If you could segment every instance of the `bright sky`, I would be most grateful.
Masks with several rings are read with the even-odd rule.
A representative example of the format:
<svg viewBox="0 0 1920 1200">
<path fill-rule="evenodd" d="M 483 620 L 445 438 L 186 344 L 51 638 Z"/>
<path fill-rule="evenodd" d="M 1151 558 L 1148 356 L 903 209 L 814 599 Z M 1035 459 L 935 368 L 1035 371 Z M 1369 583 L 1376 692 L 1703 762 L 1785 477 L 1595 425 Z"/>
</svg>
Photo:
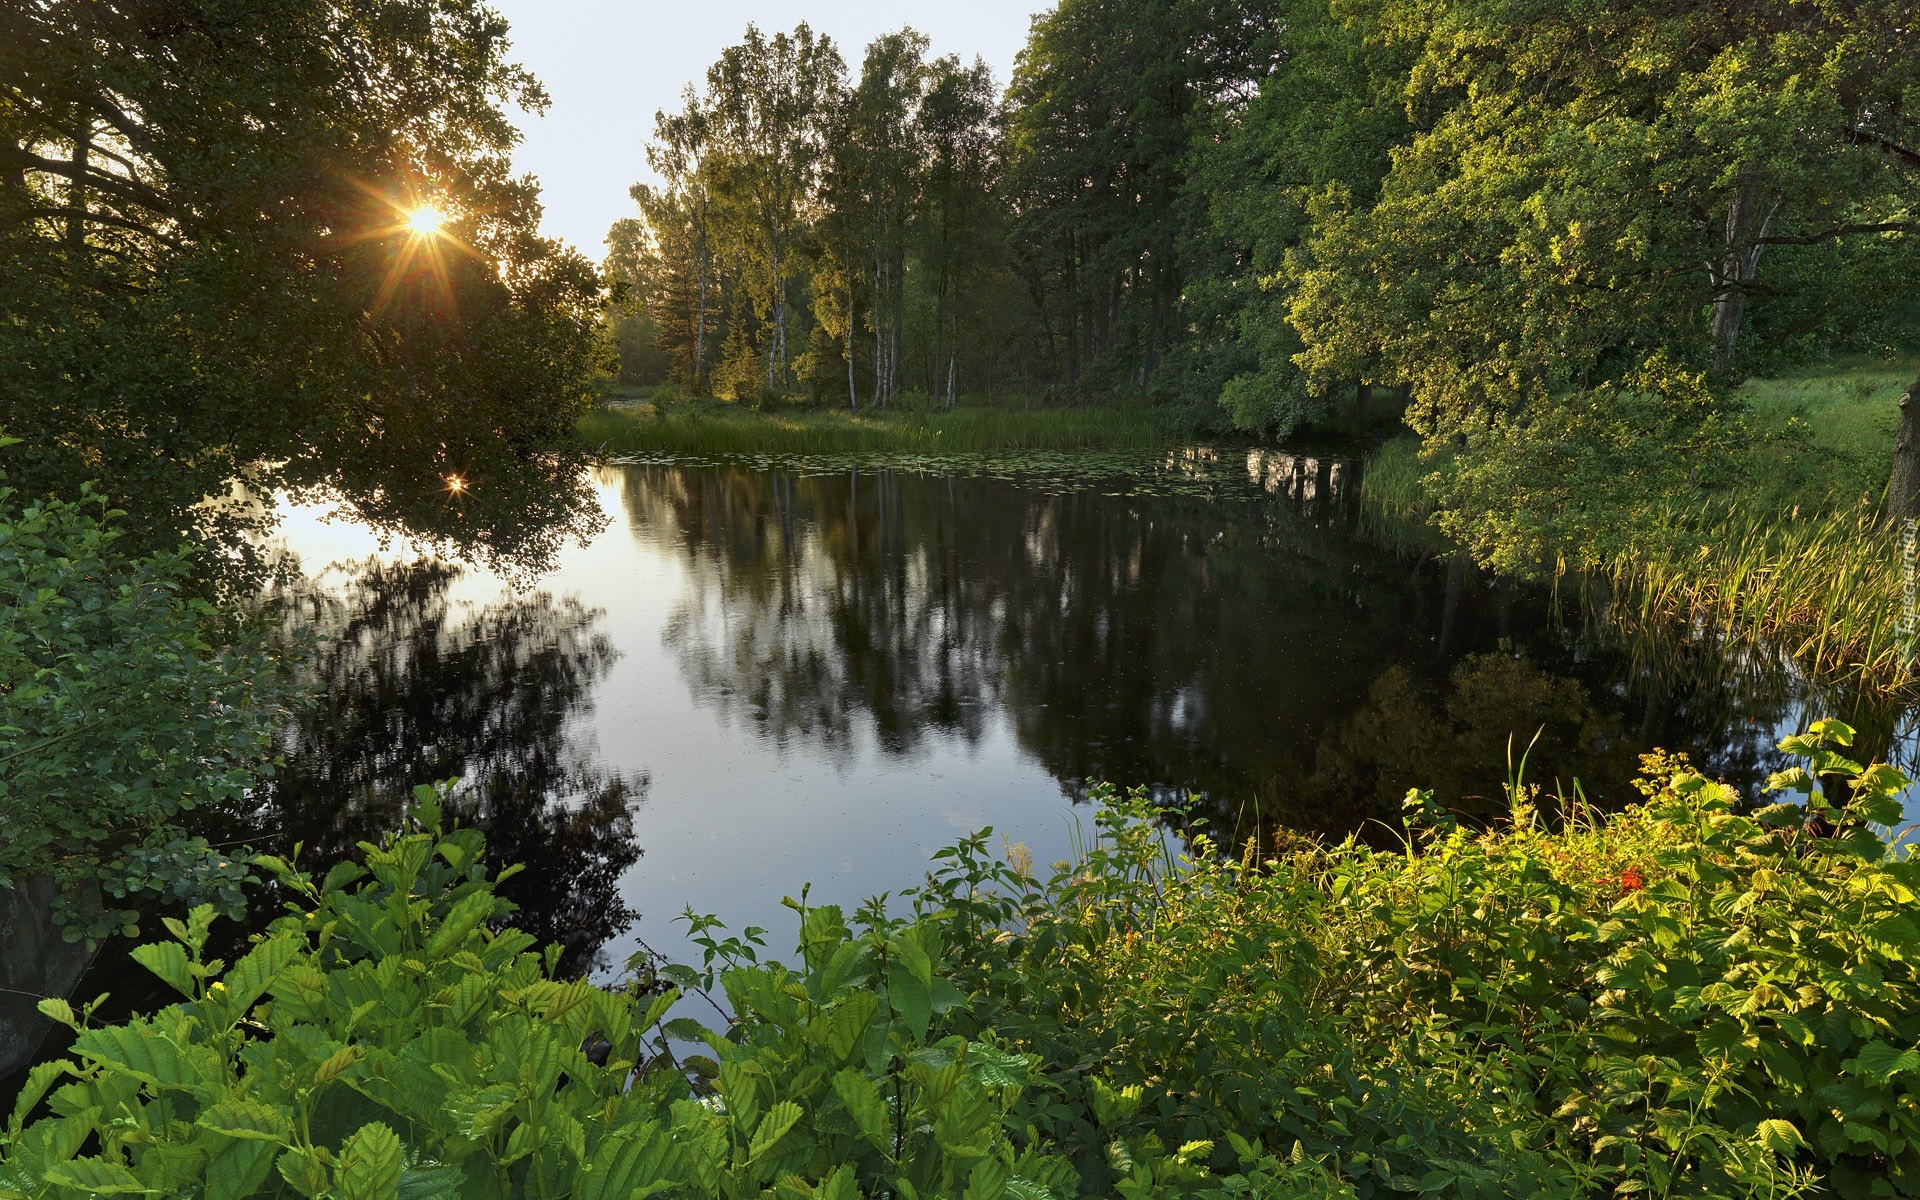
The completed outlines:
<svg viewBox="0 0 1920 1200">
<path fill-rule="evenodd" d="M 1050 7 L 1048 0 L 968 0 L 940 3 L 927 0 L 824 0 L 812 5 L 763 0 L 675 0 L 645 4 L 630 0 L 493 0 L 512 28 L 513 56 L 544 82 L 553 103 L 544 118 L 521 120 L 526 139 L 514 157 L 517 168 L 540 177 L 545 205 L 544 231 L 569 241 L 597 262 L 604 253 L 603 237 L 614 219 L 631 214 L 628 186 L 649 177 L 643 153 L 656 110 L 677 107 L 685 83 L 703 83 L 706 67 L 753 22 L 769 33 L 804 21 L 832 38 L 855 72 L 866 44 L 879 34 L 910 24 L 931 39 L 933 53 L 985 58 L 1003 88 L 1028 31 L 1031 13 Z"/>
</svg>

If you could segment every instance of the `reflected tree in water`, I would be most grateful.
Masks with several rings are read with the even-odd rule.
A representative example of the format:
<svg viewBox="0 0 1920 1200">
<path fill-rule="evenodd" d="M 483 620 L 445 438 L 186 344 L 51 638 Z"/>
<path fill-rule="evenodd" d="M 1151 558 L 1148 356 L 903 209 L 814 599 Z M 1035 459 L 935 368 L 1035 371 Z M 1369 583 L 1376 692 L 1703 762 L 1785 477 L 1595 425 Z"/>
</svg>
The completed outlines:
<svg viewBox="0 0 1920 1200">
<path fill-rule="evenodd" d="M 634 918 L 618 892 L 618 879 L 642 854 L 633 837 L 632 810 L 645 795 L 648 780 L 606 772 L 574 732 L 590 707 L 590 688 L 617 656 L 593 609 L 542 593 L 470 609 L 450 596 L 462 571 L 440 560 L 360 564 L 344 586 L 314 586 L 294 598 L 289 622 L 309 629 L 315 647 L 303 668 L 319 694 L 281 736 L 285 763 L 259 792 L 259 841 L 303 842 L 308 863 L 322 867 L 346 855 L 357 842 L 399 825 L 414 784 L 458 778 L 451 814 L 486 831 L 493 861 L 527 865 L 500 890 L 522 908 L 514 921 L 534 936 L 564 947 L 563 966 L 576 973 L 592 966 L 602 944 Z"/>
</svg>

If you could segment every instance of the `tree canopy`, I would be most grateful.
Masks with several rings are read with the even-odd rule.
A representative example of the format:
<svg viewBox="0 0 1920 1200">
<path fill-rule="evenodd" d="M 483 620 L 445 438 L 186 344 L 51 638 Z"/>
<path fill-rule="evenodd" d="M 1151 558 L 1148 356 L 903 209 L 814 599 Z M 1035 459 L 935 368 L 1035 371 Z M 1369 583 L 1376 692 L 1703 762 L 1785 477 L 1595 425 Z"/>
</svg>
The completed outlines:
<svg viewBox="0 0 1920 1200">
<path fill-rule="evenodd" d="M 13 478 L 26 494 L 71 494 L 91 480 L 131 513 L 126 536 L 152 547 L 205 536 L 245 559 L 276 488 L 341 496 L 366 520 L 504 555 L 533 550 L 586 511 L 565 446 L 600 351 L 598 276 L 582 257 L 538 235 L 537 183 L 510 173 L 507 155 L 517 138 L 504 106 L 540 110 L 545 94 L 508 56 L 505 22 L 477 1 L 389 0 L 347 7 L 321 0 L 186 0 L 165 5 L 44 0 L 0 9 L 0 275 L 0 361 L 0 426 L 34 447 Z"/>
<path fill-rule="evenodd" d="M 1910 4 L 1784 0 L 1728 6 L 1550 3 L 1545 0 L 1064 0 L 1039 17 L 1003 95 L 980 68 L 926 59 L 926 41 L 909 29 L 875 41 L 855 78 L 829 68 L 804 92 L 818 116 L 772 149 L 718 138 L 714 122 L 754 86 L 724 70 L 740 54 L 785 43 L 750 30 L 677 114 L 660 114 L 652 160 L 667 186 L 641 190 L 642 216 L 615 233 L 616 260 L 692 386 L 745 397 L 746 361 L 775 392 L 850 403 L 1013 387 L 1063 400 L 1140 400 L 1185 407 L 1201 421 L 1277 438 L 1337 414 L 1352 427 L 1396 409 L 1446 459 L 1443 523 L 1481 557 L 1521 568 L 1633 536 L 1619 513 L 1703 494 L 1756 436 L 1735 395 L 1748 375 L 1844 353 L 1894 353 L 1920 339 L 1920 310 L 1913 298 L 1920 119 Z M 754 217 L 719 186 L 742 157 L 798 154 L 824 136 L 811 191 L 775 218 Z M 776 320 L 748 246 L 713 239 L 744 220 L 798 253 Z M 1920 491 L 1920 413 L 1902 437 L 1911 474 L 1893 485 L 1889 512 L 1907 513 Z M 787 389 L 776 385 L 782 346 L 804 344 Z"/>
</svg>

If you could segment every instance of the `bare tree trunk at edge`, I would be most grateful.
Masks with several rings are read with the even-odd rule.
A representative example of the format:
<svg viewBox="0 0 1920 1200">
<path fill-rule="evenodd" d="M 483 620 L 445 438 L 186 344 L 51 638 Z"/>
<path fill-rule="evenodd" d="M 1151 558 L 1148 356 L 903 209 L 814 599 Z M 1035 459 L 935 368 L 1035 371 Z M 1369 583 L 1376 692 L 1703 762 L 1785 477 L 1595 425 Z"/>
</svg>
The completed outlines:
<svg viewBox="0 0 1920 1200">
<path fill-rule="evenodd" d="M 1889 527 L 1896 527 L 1907 520 L 1920 518 L 1920 378 L 1916 378 L 1899 399 L 1899 416 L 1895 434 L 1890 475 L 1886 500 L 1886 521 Z"/>
</svg>

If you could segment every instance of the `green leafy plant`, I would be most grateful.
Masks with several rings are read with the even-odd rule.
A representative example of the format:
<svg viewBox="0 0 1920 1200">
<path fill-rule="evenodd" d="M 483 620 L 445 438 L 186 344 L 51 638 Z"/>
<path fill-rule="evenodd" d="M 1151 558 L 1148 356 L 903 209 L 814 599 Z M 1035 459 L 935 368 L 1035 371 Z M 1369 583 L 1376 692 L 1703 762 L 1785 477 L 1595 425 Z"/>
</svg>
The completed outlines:
<svg viewBox="0 0 1920 1200">
<path fill-rule="evenodd" d="M 0 1141 L 0 1198 L 108 1195 L 372 1197 L 998 1197 L 1677 1196 L 1903 1195 L 1913 1193 L 1920 1045 L 1914 864 L 1886 835 L 1907 779 L 1845 757 L 1852 730 L 1827 721 L 1782 746 L 1807 764 L 1774 777 L 1783 801 L 1755 809 L 1669 755 L 1648 757 L 1642 806 L 1607 817 L 1512 781 L 1513 822 L 1475 831 L 1412 795 L 1395 849 L 1288 839 L 1225 855 L 1199 820 L 1105 788 L 1094 827 L 1049 878 L 987 852 L 987 831 L 945 850 L 900 913 L 878 898 L 853 913 L 792 899 L 800 934 L 792 966 L 767 958 L 764 932 L 687 914 L 700 964 L 650 964 L 620 989 L 554 979 L 555 956 L 512 927 L 476 831 L 446 828 L 440 790 L 419 789 L 410 827 L 316 880 L 289 861 L 258 859 L 294 900 L 232 966 L 206 957 L 214 911 L 203 905 L 134 957 L 183 996 L 173 1007 L 111 1027 L 59 1000 L 42 1008 L 77 1031 L 73 1057 L 34 1069 Z"/>
<path fill-rule="evenodd" d="M 257 646 L 222 647 L 210 638 L 215 612 L 189 591 L 194 553 L 187 549 L 132 559 L 119 552 L 118 513 L 89 488 L 79 501 L 31 500 L 0 483 L 0 888 L 39 873 L 53 877 L 67 938 L 97 942 L 118 927 L 132 927 L 145 901 L 212 902 L 231 914 L 243 909 L 248 867 L 181 829 L 182 812 L 243 797 L 268 753 L 272 728 L 271 665 Z"/>
</svg>

